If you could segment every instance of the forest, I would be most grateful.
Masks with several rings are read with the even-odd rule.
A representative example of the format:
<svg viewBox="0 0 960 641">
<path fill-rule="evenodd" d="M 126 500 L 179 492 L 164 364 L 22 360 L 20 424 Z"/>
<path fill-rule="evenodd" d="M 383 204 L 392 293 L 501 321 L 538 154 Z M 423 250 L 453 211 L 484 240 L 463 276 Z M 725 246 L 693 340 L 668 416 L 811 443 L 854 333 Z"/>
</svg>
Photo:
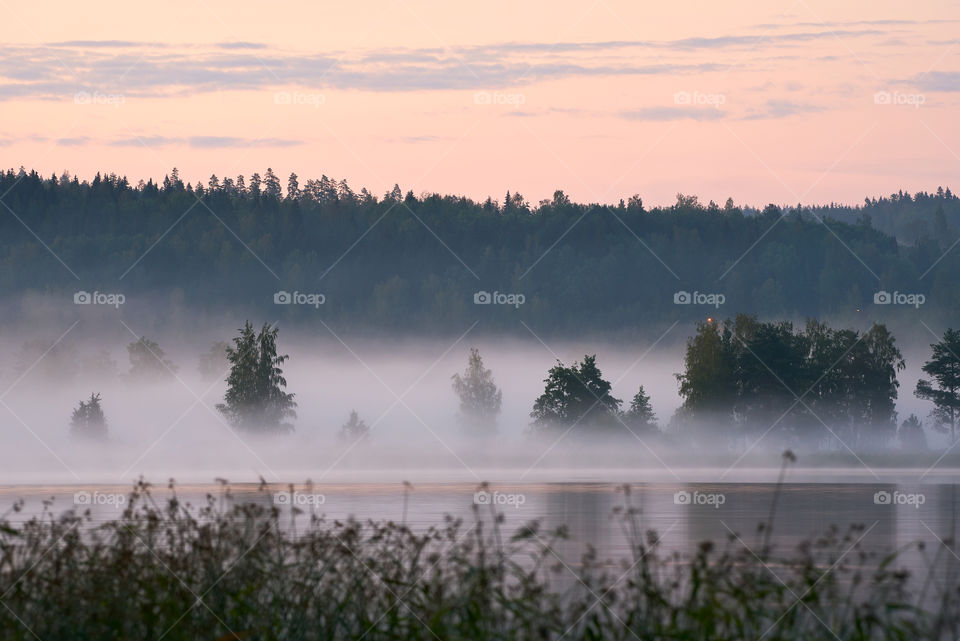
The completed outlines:
<svg viewBox="0 0 960 641">
<path fill-rule="evenodd" d="M 928 322 L 955 318 L 960 306 L 954 275 L 960 270 L 960 253 L 950 251 L 960 236 L 960 201 L 949 189 L 868 199 L 860 206 L 738 206 L 728 199 L 723 206 L 680 194 L 672 206 L 646 208 L 639 194 L 613 205 L 575 203 L 561 191 L 534 205 L 517 192 L 481 202 L 453 195 L 403 193 L 398 185 L 381 197 L 326 176 L 302 181 L 292 173 L 284 185 L 274 171 L 233 178 L 210 177 L 206 184 L 186 184 L 175 169 L 160 182 L 132 183 L 113 174 L 98 174 L 90 181 L 65 174 L 46 177 L 21 168 L 0 173 L 0 299 L 10 302 L 31 294 L 73 296 L 78 292 L 119 292 L 128 303 L 147 296 L 174 297 L 193 309 L 263 316 L 304 324 L 317 315 L 373 331 L 452 332 L 481 318 L 488 329 L 523 332 L 518 319 L 546 333 L 623 332 L 704 318 L 719 309 L 799 321 L 812 317 L 850 324 L 885 291 L 922 299 Z M 873 307 L 871 320 L 916 310 L 917 304 Z"/>
</svg>

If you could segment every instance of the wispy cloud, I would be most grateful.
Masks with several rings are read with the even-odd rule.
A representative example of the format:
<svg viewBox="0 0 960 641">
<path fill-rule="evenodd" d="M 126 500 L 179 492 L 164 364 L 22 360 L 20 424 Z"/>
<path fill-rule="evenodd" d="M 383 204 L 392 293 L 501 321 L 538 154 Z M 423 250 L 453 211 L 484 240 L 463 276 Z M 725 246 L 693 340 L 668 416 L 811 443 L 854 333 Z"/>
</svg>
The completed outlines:
<svg viewBox="0 0 960 641">
<path fill-rule="evenodd" d="M 922 90 L 933 92 L 956 92 L 960 91 L 960 72 L 954 71 L 934 71 L 923 74 L 914 77 L 910 82 Z"/>
<path fill-rule="evenodd" d="M 157 42 L 127 41 L 125 40 L 70 40 L 48 43 L 47 47 L 68 48 L 91 48 L 96 49 L 110 48 L 153 47 L 166 47 L 166 44 Z"/>
<path fill-rule="evenodd" d="M 769 99 L 760 108 L 751 108 L 743 119 L 746 120 L 760 120 L 784 118 L 799 114 L 812 113 L 824 111 L 825 107 L 818 105 L 778 99 Z"/>
<path fill-rule="evenodd" d="M 873 20 L 833 21 L 820 22 L 804 21 L 776 23 L 766 23 L 754 25 L 754 28 L 770 29 L 785 28 L 811 28 L 834 27 L 881 26 L 915 26 L 935 24 L 947 24 L 958 23 L 957 19 L 928 19 L 924 20 L 904 19 L 878 19 Z"/>
<path fill-rule="evenodd" d="M 267 48 L 267 45 L 263 43 L 258 43 L 242 41 L 233 41 L 229 42 L 222 42 L 215 44 L 218 48 L 231 50 L 234 49 L 263 49 Z"/>
<path fill-rule="evenodd" d="M 118 147 L 146 147 L 150 148 L 167 146 L 167 145 L 184 143 L 186 139 L 182 138 L 174 138 L 163 136 L 145 136 L 138 137 L 137 136 L 109 141 L 107 145 Z"/>
<path fill-rule="evenodd" d="M 629 120 L 659 122 L 681 120 L 712 121 L 728 118 L 729 114 L 719 109 L 710 107 L 676 107 L 649 107 L 618 111 L 619 117 Z"/>
<path fill-rule="evenodd" d="M 218 148 L 226 148 L 237 147 L 241 148 L 256 147 L 288 147 L 302 144 L 301 140 L 270 138 L 256 139 L 233 137 L 209 136 L 195 136 L 187 139 L 189 146 L 195 148 L 203 148 L 207 149 Z"/>
<path fill-rule="evenodd" d="M 888 34 L 882 30 L 846 30 L 816 29 L 766 35 L 734 35 L 663 40 L 621 40 L 582 42 L 511 42 L 492 45 L 410 49 L 394 48 L 361 51 L 289 52 L 255 42 L 229 41 L 205 45 L 164 45 L 159 43 L 118 40 L 68 40 L 40 46 L 10 45 L 0 49 L 0 78 L 11 81 L 0 83 L 0 100 L 16 98 L 64 98 L 81 90 L 123 93 L 127 98 L 172 96 L 215 91 L 263 90 L 284 86 L 394 92 L 426 90 L 470 90 L 500 88 L 566 78 L 699 74 L 727 70 L 735 63 L 742 71 L 765 62 L 762 52 L 746 59 L 733 53 L 741 49 L 801 44 L 821 39 L 858 38 Z M 715 53 L 708 59 L 689 55 L 705 49 Z M 730 50 L 729 62 L 723 63 L 723 50 Z"/>
<path fill-rule="evenodd" d="M 112 140 L 106 144 L 116 147 L 144 147 L 187 146 L 196 149 L 250 148 L 255 147 L 289 147 L 303 144 L 302 140 L 279 138 L 263 138 L 259 139 L 239 137 L 203 135 L 199 136 L 179 137 L 155 136 L 146 135 L 144 136 L 134 136 Z"/>
<path fill-rule="evenodd" d="M 64 146 L 82 146 L 87 144 L 90 140 L 90 138 L 85 136 L 80 136 L 78 137 L 73 137 L 59 138 L 55 141 L 57 145 Z"/>
</svg>

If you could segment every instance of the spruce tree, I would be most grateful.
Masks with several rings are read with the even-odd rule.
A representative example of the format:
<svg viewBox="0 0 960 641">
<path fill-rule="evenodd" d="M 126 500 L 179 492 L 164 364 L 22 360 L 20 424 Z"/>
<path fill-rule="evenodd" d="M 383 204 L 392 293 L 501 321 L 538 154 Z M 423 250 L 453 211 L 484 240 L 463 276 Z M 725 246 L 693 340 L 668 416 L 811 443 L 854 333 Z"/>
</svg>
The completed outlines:
<svg viewBox="0 0 960 641">
<path fill-rule="evenodd" d="M 461 420 L 468 428 L 488 431 L 496 426 L 497 415 L 501 412 L 502 394 L 494 382 L 492 372 L 484 367 L 483 361 L 478 349 L 471 348 L 466 369 L 462 375 L 454 374 L 452 378 L 452 388 L 459 398 Z"/>
<path fill-rule="evenodd" d="M 88 401 L 80 401 L 79 407 L 73 410 L 70 429 L 71 435 L 89 439 L 105 439 L 108 431 L 107 423 L 101 405 L 100 395 L 92 393 Z"/>
<path fill-rule="evenodd" d="M 264 324 L 258 334 L 248 320 L 237 337 L 233 338 L 234 346 L 227 348 L 227 358 L 231 366 L 227 382 L 228 386 L 225 396 L 225 402 L 217 405 L 218 409 L 237 430 L 261 433 L 286 433 L 293 430 L 293 426 L 284 419 L 296 417 L 294 394 L 285 392 L 287 382 L 280 367 L 290 356 L 277 354 L 276 338 L 279 330 Z"/>
<path fill-rule="evenodd" d="M 940 341 L 931 345 L 933 355 L 922 367 L 922 371 L 932 377 L 933 381 L 921 379 L 917 383 L 915 394 L 918 398 L 932 401 L 935 407 L 931 414 L 938 430 L 950 433 L 951 443 L 956 442 L 956 434 L 957 424 L 960 419 L 960 355 L 960 331 L 948 329 Z"/>
</svg>

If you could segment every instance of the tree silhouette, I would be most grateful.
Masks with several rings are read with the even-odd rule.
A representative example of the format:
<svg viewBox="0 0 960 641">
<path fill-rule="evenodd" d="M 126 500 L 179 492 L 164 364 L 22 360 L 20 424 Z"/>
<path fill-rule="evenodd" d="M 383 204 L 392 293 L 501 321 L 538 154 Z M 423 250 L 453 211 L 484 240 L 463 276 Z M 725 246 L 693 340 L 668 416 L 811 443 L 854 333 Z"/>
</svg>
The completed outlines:
<svg viewBox="0 0 960 641">
<path fill-rule="evenodd" d="M 616 423 L 622 401 L 611 396 L 612 385 L 602 378 L 601 370 L 596 366 L 596 355 L 586 355 L 581 363 L 574 363 L 568 367 L 559 362 L 549 370 L 544 392 L 535 402 L 530 416 L 534 419 L 532 427 L 539 429 L 555 426 L 609 426 Z"/>
<path fill-rule="evenodd" d="M 80 401 L 79 406 L 72 412 L 70 431 L 71 435 L 87 439 L 101 440 L 106 438 L 108 431 L 107 422 L 101 406 L 100 395 L 92 393 L 88 401 Z"/>
<path fill-rule="evenodd" d="M 768 432 L 776 426 L 778 434 L 787 439 L 805 436 L 841 438 L 849 446 L 890 440 L 896 433 L 895 401 L 898 395 L 897 373 L 906 365 L 893 337 L 884 325 L 876 324 L 863 334 L 853 330 L 832 328 L 811 319 L 802 330 L 795 330 L 791 322 L 760 322 L 755 316 L 737 315 L 733 321 L 725 320 L 721 327 L 712 322 L 698 324 L 696 335 L 687 342 L 684 372 L 677 375 L 684 402 L 674 419 L 679 428 L 697 428 L 700 436 L 711 434 L 722 438 Z M 828 435 L 823 422 L 834 425 Z"/>
<path fill-rule="evenodd" d="M 150 382 L 173 377 L 178 369 L 174 363 L 165 357 L 165 353 L 156 342 L 150 340 L 142 336 L 138 341 L 128 344 L 127 349 L 131 366 L 128 375 L 129 380 L 141 382 Z"/>
<path fill-rule="evenodd" d="M 656 417 L 652 408 L 649 395 L 646 394 L 642 384 L 637 392 L 631 400 L 630 407 L 624 415 L 624 419 L 627 425 L 632 429 L 636 429 L 642 431 L 650 431 L 657 430 Z"/>
<path fill-rule="evenodd" d="M 342 441 L 351 443 L 369 437 L 370 427 L 360 418 L 355 410 L 352 409 L 348 420 L 341 428 L 339 439 Z"/>
<path fill-rule="evenodd" d="M 459 398 L 461 419 L 465 425 L 473 429 L 482 429 L 487 432 L 495 426 L 497 418 L 501 410 L 502 394 L 494 382 L 492 372 L 484 367 L 483 361 L 478 349 L 471 347 L 467 366 L 462 376 L 458 374 L 452 375 L 452 388 Z"/>
<path fill-rule="evenodd" d="M 900 425 L 897 434 L 899 445 L 902 450 L 915 452 L 927 450 L 927 443 L 921 420 L 916 415 L 912 414 Z"/>
<path fill-rule="evenodd" d="M 255 332 L 248 320 L 233 341 L 235 346 L 227 348 L 227 357 L 231 366 L 227 382 L 228 386 L 225 396 L 225 402 L 217 405 L 218 409 L 236 429 L 258 433 L 289 433 L 294 427 L 284 420 L 296 417 L 294 394 L 285 392 L 287 383 L 280 366 L 288 359 L 288 355 L 277 355 L 276 339 L 280 329 L 264 324 L 259 333 Z"/>
<path fill-rule="evenodd" d="M 528 302 L 521 310 L 528 326 L 569 334 L 619 332 L 629 327 L 660 332 L 677 319 L 688 322 L 711 310 L 673 305 L 674 285 L 664 275 L 664 265 L 681 265 L 689 274 L 731 274 L 723 286 L 763 318 L 848 317 L 870 304 L 878 284 L 844 245 L 853 248 L 890 282 L 913 280 L 932 305 L 925 309 L 947 321 L 960 315 L 960 298 L 955 295 L 960 253 L 947 251 L 960 229 L 960 199 L 947 189 L 871 199 L 857 207 L 837 205 L 758 209 L 733 203 L 714 208 L 687 194 L 669 206 L 653 207 L 638 194 L 617 205 L 572 202 L 564 193 L 530 205 L 513 189 L 498 209 L 491 201 L 442 194 L 404 195 L 398 187 L 378 196 L 330 177 L 297 176 L 295 183 L 270 172 L 229 180 L 222 175 L 185 185 L 178 174 L 133 185 L 122 176 L 103 174 L 92 180 L 13 170 L 0 171 L 0 192 L 39 237 L 60 239 L 57 251 L 68 264 L 81 261 L 90 273 L 122 273 L 131 266 L 130 252 L 152 239 L 163 239 L 152 252 L 149 274 L 141 262 L 124 282 L 128 297 L 180 289 L 196 311 L 221 311 L 240 300 L 300 322 L 307 317 L 297 305 L 276 309 L 269 297 L 249 297 L 251 291 L 268 291 L 276 277 L 301 292 L 310 286 L 308 276 L 329 268 L 323 256 L 351 246 L 362 232 L 365 239 L 341 259 L 336 272 L 350 276 L 324 280 L 332 304 L 324 309 L 327 321 L 400 331 L 442 332 L 472 319 L 473 306 L 465 303 L 458 270 L 450 270 L 450 252 L 515 292 L 521 275 Z M 35 251 L 35 237 L 19 234 L 16 218 L 0 216 L 0 231 L 5 234 L 0 260 L 17 263 L 16 277 L 0 278 L 0 299 L 33 290 L 59 295 L 76 288 L 69 273 L 50 268 L 49 257 Z M 217 213 L 170 228 L 169 224 L 199 199 Z M 489 314 L 490 329 L 517 328 L 515 314 Z M 385 302 L 390 313 L 370 313 L 378 288 L 395 289 Z M 223 225 L 243 231 L 243 241 L 271 270 L 249 255 Z M 634 252 L 638 236 L 652 251 Z M 649 278 L 624 279 L 623 274 L 650 274 Z M 930 274 L 918 282 L 915 275 L 930 268 Z M 856 224 L 866 214 L 873 226 Z M 394 288 L 398 274 L 406 286 Z"/>
<path fill-rule="evenodd" d="M 216 341 L 211 346 L 207 352 L 201 354 L 199 358 L 199 370 L 203 379 L 211 381 L 221 376 L 227 372 L 230 362 L 227 355 L 230 344 L 224 341 Z"/>
<path fill-rule="evenodd" d="M 960 348 L 960 331 L 947 329 L 939 342 L 931 344 L 932 356 L 922 367 L 922 371 L 932 377 L 932 380 L 921 379 L 917 383 L 915 394 L 918 398 L 932 401 L 935 407 L 931 414 L 939 431 L 948 432 L 952 443 L 956 442 L 956 433 L 957 423 L 960 418 Z"/>
</svg>

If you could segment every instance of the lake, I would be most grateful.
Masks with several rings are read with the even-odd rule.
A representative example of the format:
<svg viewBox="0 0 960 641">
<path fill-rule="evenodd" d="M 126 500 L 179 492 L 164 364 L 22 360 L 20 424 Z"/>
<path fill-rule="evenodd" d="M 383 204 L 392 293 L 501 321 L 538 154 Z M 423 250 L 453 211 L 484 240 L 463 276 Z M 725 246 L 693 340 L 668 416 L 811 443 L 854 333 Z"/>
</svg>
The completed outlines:
<svg viewBox="0 0 960 641">
<path fill-rule="evenodd" d="M 493 484 L 484 492 L 474 483 L 419 482 L 405 493 L 403 483 L 365 482 L 316 484 L 312 489 L 298 484 L 291 495 L 285 485 L 273 484 L 266 492 L 254 484 L 231 484 L 229 500 L 218 484 L 189 484 L 176 487 L 179 498 L 195 505 L 203 503 L 208 492 L 222 501 L 246 501 L 279 505 L 286 516 L 291 504 L 334 520 L 348 518 L 404 521 L 416 530 L 442 524 L 444 515 L 455 515 L 470 523 L 476 516 L 473 505 L 478 504 L 480 514 L 490 517 L 492 509 L 504 515 L 506 533 L 532 520 L 539 520 L 548 528 L 566 524 L 571 538 L 557 545 L 557 555 L 574 571 L 588 543 L 597 548 L 599 558 L 613 563 L 628 557 L 629 549 L 621 521 L 613 512 L 627 500 L 640 511 L 641 528 L 658 532 L 664 550 L 691 554 L 699 543 L 708 539 L 722 545 L 745 546 L 759 552 L 761 538 L 756 525 L 767 520 L 778 485 L 769 482 L 703 483 L 650 482 L 631 484 L 628 498 L 616 482 L 568 482 Z M 792 482 L 781 485 L 771 539 L 779 553 L 790 554 L 800 542 L 824 534 L 832 524 L 844 530 L 854 523 L 865 527 L 859 544 L 866 552 L 882 554 L 922 541 L 927 545 L 924 554 L 910 547 L 897 564 L 923 576 L 932 564 L 938 568 L 938 581 L 957 572 L 957 557 L 939 545 L 955 539 L 960 507 L 960 483 L 873 483 L 857 479 L 840 482 Z M 102 485 L 69 486 L 12 485 L 0 488 L 0 512 L 16 523 L 40 512 L 44 499 L 52 499 L 54 513 L 74 507 L 75 496 L 81 507 L 91 509 L 93 525 L 118 517 L 127 487 Z M 16 515 L 7 512 L 16 499 L 25 499 L 25 509 Z M 167 487 L 154 488 L 157 499 L 170 496 Z M 796 476 L 812 476 L 809 470 Z M 854 553 L 846 560 L 856 562 Z"/>
</svg>

